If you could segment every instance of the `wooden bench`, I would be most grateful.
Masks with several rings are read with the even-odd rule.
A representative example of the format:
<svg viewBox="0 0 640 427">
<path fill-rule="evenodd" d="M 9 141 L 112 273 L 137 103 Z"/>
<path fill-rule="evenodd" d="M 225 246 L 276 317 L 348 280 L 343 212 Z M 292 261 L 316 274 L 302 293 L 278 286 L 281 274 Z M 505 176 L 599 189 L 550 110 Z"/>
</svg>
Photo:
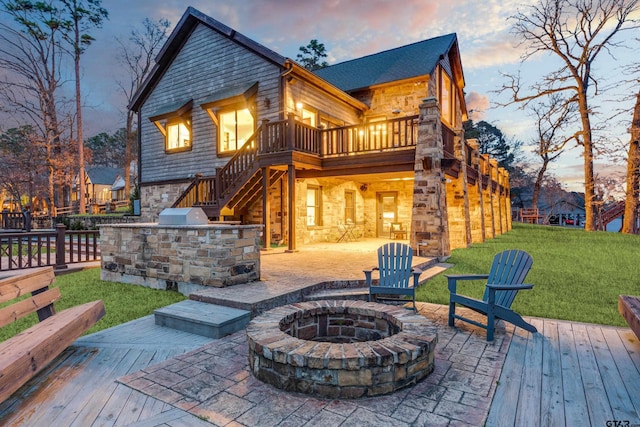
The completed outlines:
<svg viewBox="0 0 640 427">
<path fill-rule="evenodd" d="M 104 303 L 100 300 L 73 307 L 56 313 L 52 303 L 60 299 L 60 291 L 57 287 L 49 288 L 55 280 L 53 267 L 43 267 L 26 271 L 14 276 L 0 279 L 0 304 L 31 293 L 31 297 L 20 300 L 0 309 L 0 327 L 5 326 L 33 312 L 37 312 L 39 323 L 5 341 L 0 344 L 0 402 L 4 401 L 29 380 L 44 368 L 65 349 L 101 318 L 105 315 Z"/>
<path fill-rule="evenodd" d="M 619 297 L 618 310 L 619 312 L 627 322 L 634 333 L 640 340 L 640 297 L 634 296 L 620 295 Z"/>
</svg>

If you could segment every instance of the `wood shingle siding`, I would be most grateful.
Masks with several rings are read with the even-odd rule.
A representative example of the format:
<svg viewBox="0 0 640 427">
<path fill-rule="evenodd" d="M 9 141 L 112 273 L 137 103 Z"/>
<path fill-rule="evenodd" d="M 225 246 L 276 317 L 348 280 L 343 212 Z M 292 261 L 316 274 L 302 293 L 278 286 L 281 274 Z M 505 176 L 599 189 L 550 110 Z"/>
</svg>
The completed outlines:
<svg viewBox="0 0 640 427">
<path fill-rule="evenodd" d="M 197 173 L 208 175 L 214 174 L 216 168 L 225 165 L 227 157 L 217 158 L 217 129 L 210 117 L 200 106 L 209 95 L 225 87 L 244 84 L 250 81 L 259 82 L 256 104 L 259 118 L 279 119 L 279 107 L 280 75 L 283 69 L 208 27 L 201 24 L 196 27 L 144 103 L 141 109 L 141 182 L 145 183 L 179 179 L 187 179 Z M 164 136 L 148 118 L 165 105 L 193 98 L 191 136 L 192 150 L 166 155 Z M 267 109 L 265 101 L 268 97 L 270 101 Z"/>
</svg>

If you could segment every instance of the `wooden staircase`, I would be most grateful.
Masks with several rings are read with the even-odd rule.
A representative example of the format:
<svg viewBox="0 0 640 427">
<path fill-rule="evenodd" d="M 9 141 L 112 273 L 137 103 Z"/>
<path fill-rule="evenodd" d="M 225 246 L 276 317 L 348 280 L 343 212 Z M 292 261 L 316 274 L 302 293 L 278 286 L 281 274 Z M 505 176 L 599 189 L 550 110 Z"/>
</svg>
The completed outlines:
<svg viewBox="0 0 640 427">
<path fill-rule="evenodd" d="M 262 176 L 257 160 L 259 146 L 264 145 L 263 137 L 273 135 L 261 126 L 242 147 L 235 154 L 224 167 L 218 169 L 215 176 L 203 177 L 198 174 L 172 206 L 173 207 L 201 207 L 210 219 L 219 219 L 221 209 L 226 206 L 231 209 L 243 208 L 258 200 L 262 193 Z M 270 174 L 270 186 L 280 179 L 285 172 L 281 170 L 271 169 Z"/>
<path fill-rule="evenodd" d="M 625 206 L 625 201 L 619 201 L 611 205 L 601 212 L 599 221 L 598 221 L 596 229 L 601 230 L 605 230 L 607 225 L 614 220 L 618 218 L 624 214 Z"/>
<path fill-rule="evenodd" d="M 290 115 L 289 119 L 272 122 L 265 121 L 228 162 L 224 167 L 217 169 L 215 175 L 204 177 L 198 174 L 171 207 L 201 207 L 210 219 L 219 219 L 221 210 L 225 207 L 238 210 L 246 207 L 258 200 L 262 193 L 263 179 L 260 166 L 270 166 L 269 186 L 273 184 L 285 174 L 286 168 L 295 160 L 306 159 L 316 167 L 326 158 L 342 159 L 351 154 L 367 154 L 410 149 L 414 149 L 417 139 L 417 116 L 410 116 L 388 120 L 373 127 L 368 124 L 347 126 L 339 128 L 320 129 L 303 124 Z"/>
</svg>

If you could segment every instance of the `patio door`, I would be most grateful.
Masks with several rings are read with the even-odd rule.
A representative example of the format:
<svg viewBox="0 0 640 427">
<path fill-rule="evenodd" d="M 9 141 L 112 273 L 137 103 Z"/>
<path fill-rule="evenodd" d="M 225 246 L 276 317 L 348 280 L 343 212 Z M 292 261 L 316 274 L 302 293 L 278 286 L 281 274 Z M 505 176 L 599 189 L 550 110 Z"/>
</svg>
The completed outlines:
<svg viewBox="0 0 640 427">
<path fill-rule="evenodd" d="M 390 227 L 391 223 L 397 222 L 397 192 L 377 192 L 377 237 L 382 238 L 388 238 L 390 234 Z"/>
</svg>

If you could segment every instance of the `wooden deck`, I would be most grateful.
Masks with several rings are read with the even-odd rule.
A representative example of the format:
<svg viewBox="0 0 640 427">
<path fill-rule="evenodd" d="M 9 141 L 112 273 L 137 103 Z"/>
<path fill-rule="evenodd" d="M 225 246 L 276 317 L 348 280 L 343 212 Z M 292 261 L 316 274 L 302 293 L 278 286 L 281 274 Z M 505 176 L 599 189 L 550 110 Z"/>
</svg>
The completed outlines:
<svg viewBox="0 0 640 427">
<path fill-rule="evenodd" d="M 132 425 L 153 426 L 159 425 L 182 426 L 211 426 L 202 420 L 188 413 L 115 382 L 117 378 L 192 350 L 210 342 L 211 339 L 166 328 L 155 326 L 153 316 L 148 317 L 80 338 L 75 345 L 69 348 L 46 369 L 6 401 L 0 405 L 0 425 L 23 426 L 114 426 Z"/>
<path fill-rule="evenodd" d="M 640 343 L 630 329 L 543 319 L 530 319 L 541 333 L 533 334 L 515 329 L 488 417 L 486 426 L 560 426 L 564 425 L 605 426 L 608 420 L 628 420 L 630 425 L 640 424 Z M 23 426 L 116 426 L 123 425 L 146 426 L 211 426 L 202 419 L 117 383 L 115 379 L 209 343 L 210 339 L 155 326 L 151 316 L 82 338 L 64 353 L 47 369 L 0 406 L 0 425 Z"/>
<path fill-rule="evenodd" d="M 619 328 L 546 319 L 532 319 L 532 323 L 539 329 L 538 335 L 515 329 L 486 425 L 491 426 L 583 426 L 640 425 L 640 342 L 629 328 Z M 614 424 L 613 420 L 622 421 L 622 424 Z"/>
</svg>

